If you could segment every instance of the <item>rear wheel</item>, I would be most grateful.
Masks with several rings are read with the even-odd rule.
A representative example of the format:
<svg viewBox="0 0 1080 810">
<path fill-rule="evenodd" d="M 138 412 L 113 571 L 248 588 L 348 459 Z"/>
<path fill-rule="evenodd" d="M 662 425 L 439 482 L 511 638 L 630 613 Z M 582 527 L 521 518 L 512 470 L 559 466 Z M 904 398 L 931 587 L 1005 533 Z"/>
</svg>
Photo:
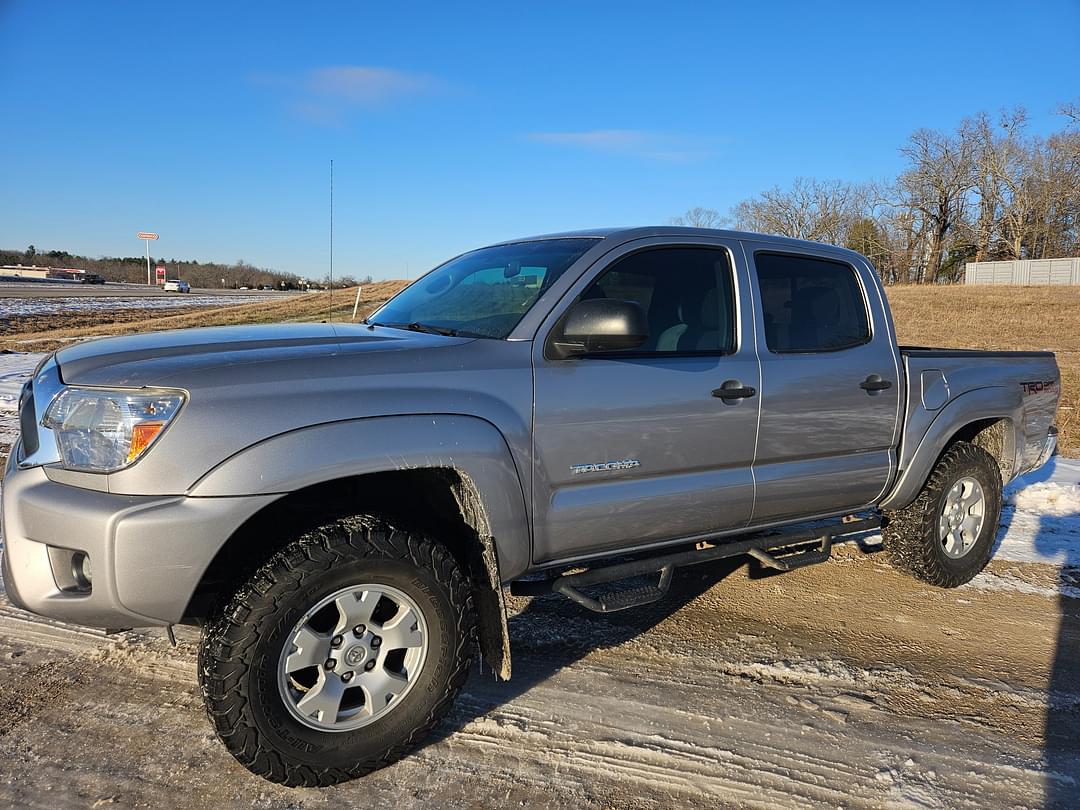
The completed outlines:
<svg viewBox="0 0 1080 810">
<path fill-rule="evenodd" d="M 939 460 L 919 495 L 909 506 L 888 514 L 883 533 L 883 541 L 893 566 L 925 582 L 943 587 L 956 587 L 969 581 L 984 568 L 990 558 L 999 524 L 1002 494 L 1002 481 L 996 460 L 982 448 L 965 442 L 957 442 L 950 447 Z"/>
<path fill-rule="evenodd" d="M 220 738 L 233 756 L 254 773 L 287 785 L 320 786 L 352 779 L 395 761 L 421 740 L 447 711 L 467 675 L 475 642 L 475 623 L 470 586 L 450 554 L 428 537 L 397 531 L 371 517 L 341 519 L 302 536 L 274 556 L 238 590 L 205 629 L 200 650 L 199 676 L 209 716 Z"/>
</svg>

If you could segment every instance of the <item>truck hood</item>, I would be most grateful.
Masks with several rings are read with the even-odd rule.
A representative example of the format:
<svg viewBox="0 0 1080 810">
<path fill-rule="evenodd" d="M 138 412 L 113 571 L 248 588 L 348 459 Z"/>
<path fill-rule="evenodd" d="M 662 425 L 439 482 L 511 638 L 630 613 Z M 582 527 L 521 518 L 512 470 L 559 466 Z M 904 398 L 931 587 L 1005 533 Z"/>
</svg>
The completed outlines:
<svg viewBox="0 0 1080 810">
<path fill-rule="evenodd" d="M 60 350 L 56 356 L 63 382 L 69 384 L 132 387 L 160 385 L 185 385 L 186 380 L 212 370 L 227 366 L 242 375 L 244 367 L 326 361 L 337 356 L 353 358 L 371 353 L 423 350 L 466 343 L 470 340 L 381 327 L 370 328 L 351 324 L 299 323 L 246 326 L 196 328 L 101 339 L 78 344 Z"/>
</svg>

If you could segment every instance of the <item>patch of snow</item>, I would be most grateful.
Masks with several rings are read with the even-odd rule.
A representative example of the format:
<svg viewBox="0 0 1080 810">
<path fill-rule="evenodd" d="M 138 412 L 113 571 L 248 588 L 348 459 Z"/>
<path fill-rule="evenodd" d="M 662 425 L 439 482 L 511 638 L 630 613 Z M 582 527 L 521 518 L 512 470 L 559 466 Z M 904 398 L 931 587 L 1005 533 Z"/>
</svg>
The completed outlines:
<svg viewBox="0 0 1080 810">
<path fill-rule="evenodd" d="M 288 297 L 286 293 L 267 293 L 257 296 L 238 294 L 193 295 L 187 294 L 172 296 L 96 296 L 64 297 L 37 296 L 22 298 L 10 297 L 4 299 L 4 313 L 8 316 L 27 316 L 44 315 L 65 312 L 81 312 L 106 310 L 126 310 L 133 309 L 166 310 L 196 307 L 230 306 L 256 303 Z"/>
<path fill-rule="evenodd" d="M 18 400 L 22 386 L 31 376 L 38 363 L 44 355 L 40 353 L 0 353 L 0 412 L 17 410 Z"/>
<path fill-rule="evenodd" d="M 19 431 L 17 415 L 18 401 L 22 386 L 31 376 L 44 354 L 40 353 L 0 353 L 0 463 L 6 455 L 4 451 L 5 446 L 13 444 L 18 437 Z"/>
<path fill-rule="evenodd" d="M 1047 598 L 1056 598 L 1060 595 L 1071 598 L 1080 599 L 1080 587 L 1062 582 L 1053 587 L 1035 584 L 1014 576 L 984 571 L 976 576 L 968 586 L 979 590 L 994 591 L 1009 591 L 1040 596 Z"/>
<path fill-rule="evenodd" d="M 1005 491 L 1002 524 L 1004 531 L 999 534 L 993 558 L 1022 562 L 1033 562 L 1059 566 L 1080 567 L 1080 460 L 1056 456 L 1042 468 L 1020 477 L 1009 484 Z"/>
</svg>

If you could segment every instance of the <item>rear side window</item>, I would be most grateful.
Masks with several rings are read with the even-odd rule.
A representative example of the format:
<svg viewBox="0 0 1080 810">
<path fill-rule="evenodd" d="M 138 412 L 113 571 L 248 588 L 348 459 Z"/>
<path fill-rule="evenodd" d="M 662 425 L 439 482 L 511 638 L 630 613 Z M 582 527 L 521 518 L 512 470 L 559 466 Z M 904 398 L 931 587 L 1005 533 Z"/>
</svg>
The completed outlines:
<svg viewBox="0 0 1080 810">
<path fill-rule="evenodd" d="M 769 350 L 776 353 L 836 351 L 866 343 L 870 338 L 869 322 L 863 294 L 854 269 L 847 264 L 812 257 L 787 254 L 757 253 L 755 259 L 762 306 L 766 339 Z"/>
</svg>

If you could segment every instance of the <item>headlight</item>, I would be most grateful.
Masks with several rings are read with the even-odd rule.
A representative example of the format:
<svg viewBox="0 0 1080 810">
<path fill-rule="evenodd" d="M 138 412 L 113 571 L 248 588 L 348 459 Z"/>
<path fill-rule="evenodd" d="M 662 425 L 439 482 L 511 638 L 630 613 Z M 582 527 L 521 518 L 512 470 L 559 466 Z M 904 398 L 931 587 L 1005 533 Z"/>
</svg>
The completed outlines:
<svg viewBox="0 0 1080 810">
<path fill-rule="evenodd" d="M 184 401 L 184 394 L 176 391 L 153 392 L 66 388 L 51 402 L 42 421 L 43 426 L 54 432 L 64 468 L 72 470 L 98 472 L 113 472 L 133 463 L 144 454 L 178 412 Z"/>
</svg>

